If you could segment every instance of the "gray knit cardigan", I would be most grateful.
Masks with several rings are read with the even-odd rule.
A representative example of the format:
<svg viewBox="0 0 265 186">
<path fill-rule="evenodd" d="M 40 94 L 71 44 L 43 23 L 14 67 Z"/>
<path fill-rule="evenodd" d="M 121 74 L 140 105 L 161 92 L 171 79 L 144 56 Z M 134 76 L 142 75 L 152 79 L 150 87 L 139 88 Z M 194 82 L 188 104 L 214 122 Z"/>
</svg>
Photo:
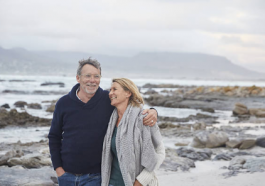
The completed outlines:
<svg viewBox="0 0 265 186">
<path fill-rule="evenodd" d="M 116 148 L 121 171 L 125 186 L 132 186 L 136 179 L 143 185 L 155 186 L 158 185 L 157 178 L 155 177 L 154 170 L 158 169 L 162 163 L 165 157 L 165 151 L 158 125 L 156 124 L 152 127 L 147 126 L 143 125 L 143 121 L 142 108 L 130 106 L 129 104 L 120 122 L 117 130 L 116 141 Z M 110 178 L 111 170 L 112 159 L 111 148 L 111 140 L 114 128 L 116 124 L 118 117 L 117 109 L 115 109 L 112 114 L 104 140 L 103 146 L 101 171 L 102 177 L 102 186 L 108 186 Z"/>
</svg>

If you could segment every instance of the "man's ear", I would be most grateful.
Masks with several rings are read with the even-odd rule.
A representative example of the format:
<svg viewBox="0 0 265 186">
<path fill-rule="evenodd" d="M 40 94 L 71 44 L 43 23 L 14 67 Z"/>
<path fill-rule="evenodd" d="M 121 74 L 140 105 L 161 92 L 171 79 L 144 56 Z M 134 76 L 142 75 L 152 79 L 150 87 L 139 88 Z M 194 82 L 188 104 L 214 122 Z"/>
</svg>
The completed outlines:
<svg viewBox="0 0 265 186">
<path fill-rule="evenodd" d="M 80 82 L 80 78 L 77 74 L 76 76 L 76 79 L 79 84 Z"/>
</svg>

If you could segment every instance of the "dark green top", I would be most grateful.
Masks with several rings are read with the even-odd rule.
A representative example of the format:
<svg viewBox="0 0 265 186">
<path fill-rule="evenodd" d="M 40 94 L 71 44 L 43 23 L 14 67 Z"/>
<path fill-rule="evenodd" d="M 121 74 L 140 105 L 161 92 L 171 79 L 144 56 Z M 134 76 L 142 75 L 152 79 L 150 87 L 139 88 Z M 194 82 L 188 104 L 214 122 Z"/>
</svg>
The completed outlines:
<svg viewBox="0 0 265 186">
<path fill-rule="evenodd" d="M 121 172 L 117 155 L 116 145 L 116 141 L 117 127 L 115 126 L 112 137 L 111 142 L 111 150 L 113 158 L 112 163 L 110 179 L 109 184 L 113 185 L 114 186 L 125 186 Z"/>
</svg>

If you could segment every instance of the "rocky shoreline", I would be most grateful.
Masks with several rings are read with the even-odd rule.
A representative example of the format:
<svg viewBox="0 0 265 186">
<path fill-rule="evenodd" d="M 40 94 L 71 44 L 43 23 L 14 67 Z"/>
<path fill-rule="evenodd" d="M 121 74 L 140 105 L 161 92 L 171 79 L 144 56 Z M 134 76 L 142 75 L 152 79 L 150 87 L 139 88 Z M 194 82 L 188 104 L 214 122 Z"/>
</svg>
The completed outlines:
<svg viewBox="0 0 265 186">
<path fill-rule="evenodd" d="M 197 162 L 212 161 L 224 161 L 229 162 L 229 166 L 222 167 L 225 171 L 222 178 L 226 178 L 243 173 L 250 173 L 261 172 L 265 170 L 265 131 L 265 117 L 264 112 L 265 104 L 264 100 L 265 96 L 265 88 L 257 87 L 215 87 L 164 85 L 155 85 L 147 84 L 140 89 L 149 88 L 144 92 L 145 102 L 152 106 L 158 106 L 170 108 L 176 108 L 197 109 L 199 113 L 185 117 L 171 117 L 159 116 L 159 126 L 166 145 L 166 159 L 160 169 L 161 170 L 177 172 L 181 171 L 188 172 L 192 169 L 196 169 Z M 42 185 L 57 185 L 57 181 L 55 173 L 52 168 L 48 146 L 48 140 L 46 135 L 45 139 L 38 142 L 22 143 L 20 141 L 15 143 L 0 143 L 0 182 L 2 186 L 17 185 L 25 185 L 29 186 Z M 26 111 L 18 112 L 15 108 L 5 107 L 0 108 L 0 130 L 10 126 L 24 127 L 37 126 L 50 126 L 51 119 L 42 118 L 30 115 Z M 231 112 L 232 119 L 225 124 L 220 121 L 216 112 L 221 110 Z M 15 107 L 18 109 L 30 107 L 28 103 L 17 102 Z M 53 112 L 56 101 L 49 101 L 50 107 L 44 112 Z M 36 103 L 31 109 L 38 109 L 41 104 L 37 107 Z M 157 89 L 171 88 L 167 89 L 158 91 Z M 172 144 L 168 145 L 169 140 Z"/>
</svg>

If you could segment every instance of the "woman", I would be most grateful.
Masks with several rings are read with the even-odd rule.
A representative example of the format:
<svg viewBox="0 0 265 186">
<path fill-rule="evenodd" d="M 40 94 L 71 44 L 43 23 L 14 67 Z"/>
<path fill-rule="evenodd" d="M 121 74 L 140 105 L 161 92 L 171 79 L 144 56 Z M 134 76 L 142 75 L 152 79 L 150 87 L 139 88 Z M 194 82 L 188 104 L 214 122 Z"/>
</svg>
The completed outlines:
<svg viewBox="0 0 265 186">
<path fill-rule="evenodd" d="M 124 78 L 112 79 L 112 84 L 109 95 L 112 105 L 116 107 L 112 114 L 104 140 L 102 158 L 102 186 L 149 186 L 158 186 L 157 178 L 155 177 L 154 170 L 158 169 L 165 157 L 165 150 L 162 142 L 162 138 L 157 123 L 153 127 L 145 126 L 143 124 L 143 115 L 141 114 L 144 101 L 136 85 L 131 80 Z"/>
</svg>

